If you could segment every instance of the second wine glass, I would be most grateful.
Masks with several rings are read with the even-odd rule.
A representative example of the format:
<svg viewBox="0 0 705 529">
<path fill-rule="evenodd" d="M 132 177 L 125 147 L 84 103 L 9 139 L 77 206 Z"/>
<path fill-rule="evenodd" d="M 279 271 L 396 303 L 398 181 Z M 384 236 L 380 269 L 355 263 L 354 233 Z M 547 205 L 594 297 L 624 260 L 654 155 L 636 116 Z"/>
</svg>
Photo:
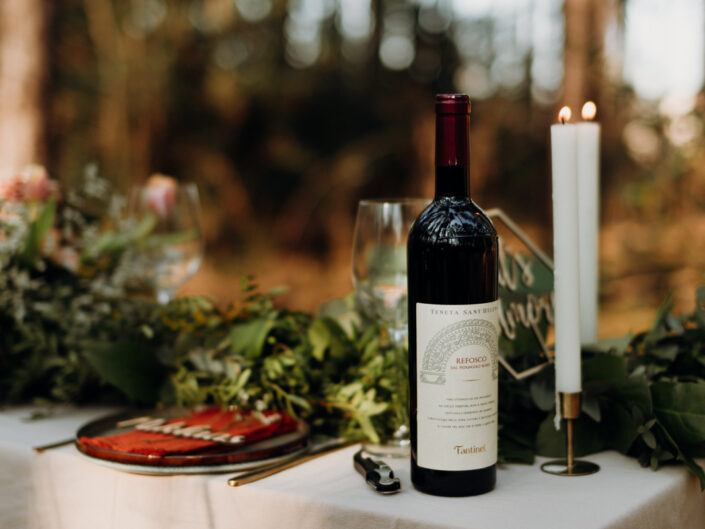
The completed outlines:
<svg viewBox="0 0 705 529">
<path fill-rule="evenodd" d="M 408 363 L 406 348 L 408 329 L 407 284 L 407 262 L 406 247 L 409 230 L 417 217 L 431 201 L 425 199 L 401 198 L 384 200 L 361 200 L 358 207 L 353 248 L 353 280 L 357 299 L 364 311 L 386 329 L 389 335 L 395 357 L 395 385 L 392 427 L 391 431 L 381 432 L 382 444 L 378 446 L 366 445 L 367 450 L 380 455 L 404 455 L 408 450 Z"/>
<path fill-rule="evenodd" d="M 141 276 L 153 289 L 159 303 L 165 304 L 174 298 L 177 289 L 193 276 L 200 266 L 203 255 L 203 241 L 200 218 L 201 214 L 198 190 L 195 183 L 179 183 L 169 177 L 158 175 L 150 178 L 147 184 L 133 189 L 130 197 L 129 208 L 130 217 L 136 222 L 136 229 L 145 233 L 139 240 L 135 266 Z"/>
</svg>

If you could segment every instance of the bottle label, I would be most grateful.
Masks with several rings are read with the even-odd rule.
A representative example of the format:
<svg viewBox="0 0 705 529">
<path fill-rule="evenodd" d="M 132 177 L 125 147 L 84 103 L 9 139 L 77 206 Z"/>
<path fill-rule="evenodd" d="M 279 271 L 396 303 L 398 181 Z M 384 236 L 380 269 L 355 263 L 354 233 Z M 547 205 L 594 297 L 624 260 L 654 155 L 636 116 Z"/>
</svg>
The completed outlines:
<svg viewBox="0 0 705 529">
<path fill-rule="evenodd" d="M 417 338 L 417 461 L 419 466 L 435 470 L 460 471 L 484 468 L 497 463 L 498 399 L 498 347 L 499 329 L 498 316 L 499 300 L 488 303 L 461 305 L 416 304 Z"/>
</svg>

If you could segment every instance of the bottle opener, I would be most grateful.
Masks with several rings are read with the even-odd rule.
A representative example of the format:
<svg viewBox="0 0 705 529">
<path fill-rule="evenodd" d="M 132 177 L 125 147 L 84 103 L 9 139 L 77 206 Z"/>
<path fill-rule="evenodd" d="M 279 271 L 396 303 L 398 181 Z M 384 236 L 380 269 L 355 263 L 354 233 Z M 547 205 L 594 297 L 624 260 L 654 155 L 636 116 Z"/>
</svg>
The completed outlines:
<svg viewBox="0 0 705 529">
<path fill-rule="evenodd" d="M 393 494 L 401 491 L 401 483 L 399 479 L 394 476 L 394 472 L 387 464 L 382 461 L 374 461 L 370 458 L 363 457 L 361 450 L 354 454 L 354 467 L 365 479 L 367 484 L 376 492 L 382 494 Z"/>
</svg>

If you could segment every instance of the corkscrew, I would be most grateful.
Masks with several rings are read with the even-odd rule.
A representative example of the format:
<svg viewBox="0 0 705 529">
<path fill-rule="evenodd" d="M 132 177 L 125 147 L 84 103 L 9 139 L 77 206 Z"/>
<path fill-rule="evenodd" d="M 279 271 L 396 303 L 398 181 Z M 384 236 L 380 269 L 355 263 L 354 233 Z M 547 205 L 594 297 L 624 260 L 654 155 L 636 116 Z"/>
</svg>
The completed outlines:
<svg viewBox="0 0 705 529">
<path fill-rule="evenodd" d="M 399 479 L 394 476 L 394 472 L 387 464 L 382 461 L 375 461 L 370 458 L 363 457 L 361 450 L 354 454 L 354 467 L 365 479 L 367 484 L 376 492 L 382 494 L 393 494 L 401 491 L 401 483 Z"/>
</svg>

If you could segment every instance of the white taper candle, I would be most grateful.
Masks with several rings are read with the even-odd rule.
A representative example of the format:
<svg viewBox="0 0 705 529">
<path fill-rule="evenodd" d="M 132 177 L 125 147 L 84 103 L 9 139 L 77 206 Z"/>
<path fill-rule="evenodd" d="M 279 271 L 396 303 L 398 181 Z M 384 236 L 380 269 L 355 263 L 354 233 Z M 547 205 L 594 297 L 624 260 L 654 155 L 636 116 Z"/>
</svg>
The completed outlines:
<svg viewBox="0 0 705 529">
<path fill-rule="evenodd" d="M 556 391 L 561 392 L 574 393 L 581 391 L 580 334 L 579 273 L 577 166 L 577 137 L 575 125 L 565 124 L 551 125 L 552 187 L 553 195 L 554 271 Z M 570 120 L 570 109 L 563 107 L 560 117 L 563 122 Z"/>
<path fill-rule="evenodd" d="M 599 150 L 600 124 L 593 122 L 585 121 L 576 125 L 577 135 L 577 158 L 579 249 L 579 259 L 580 279 L 579 288 L 580 310 L 580 344 L 593 343 L 597 341 L 598 312 L 599 250 Z M 588 102 L 583 106 L 582 119 L 590 120 L 595 117 L 596 108 L 593 102 Z"/>
</svg>

